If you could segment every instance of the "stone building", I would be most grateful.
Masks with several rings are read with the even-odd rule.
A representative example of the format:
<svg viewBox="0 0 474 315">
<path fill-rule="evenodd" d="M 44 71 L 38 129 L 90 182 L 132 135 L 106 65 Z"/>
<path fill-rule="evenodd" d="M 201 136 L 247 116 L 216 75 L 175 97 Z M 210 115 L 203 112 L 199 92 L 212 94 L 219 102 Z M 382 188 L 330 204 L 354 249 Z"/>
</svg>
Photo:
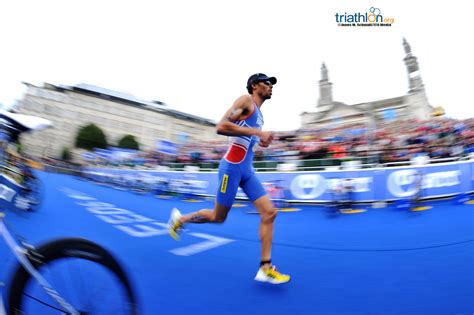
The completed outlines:
<svg viewBox="0 0 474 315">
<path fill-rule="evenodd" d="M 18 113 L 37 116 L 53 121 L 54 128 L 22 136 L 22 142 L 26 153 L 35 156 L 59 157 L 64 148 L 73 149 L 78 130 L 83 126 L 93 123 L 103 130 L 110 144 L 116 144 L 124 135 L 133 135 L 140 144 L 141 150 L 156 150 L 158 141 L 163 140 L 178 143 L 200 141 L 222 140 L 222 136 L 218 136 L 215 131 L 216 123 L 210 120 L 181 112 L 171 109 L 162 102 L 156 101 L 144 101 L 127 94 L 90 85 L 84 84 L 73 86 L 59 86 L 48 84 L 37 86 L 24 82 L 27 88 L 26 92 L 13 110 Z"/>
<path fill-rule="evenodd" d="M 412 53 L 411 48 L 406 39 L 403 39 L 403 43 L 405 54 L 404 62 L 407 69 L 409 87 L 408 94 L 393 98 L 372 101 L 364 103 L 349 105 L 339 102 L 333 100 L 332 93 L 332 83 L 329 81 L 328 70 L 323 62 L 321 69 L 321 80 L 319 81 L 320 97 L 316 106 L 316 112 L 305 112 L 301 114 L 302 122 L 302 128 L 308 128 L 334 126 L 334 124 L 342 124 L 347 125 L 361 123 L 368 125 L 378 124 L 388 120 L 405 119 L 417 119 L 421 120 L 428 119 L 432 116 L 434 109 L 428 102 L 421 76 L 417 59 Z"/>
</svg>

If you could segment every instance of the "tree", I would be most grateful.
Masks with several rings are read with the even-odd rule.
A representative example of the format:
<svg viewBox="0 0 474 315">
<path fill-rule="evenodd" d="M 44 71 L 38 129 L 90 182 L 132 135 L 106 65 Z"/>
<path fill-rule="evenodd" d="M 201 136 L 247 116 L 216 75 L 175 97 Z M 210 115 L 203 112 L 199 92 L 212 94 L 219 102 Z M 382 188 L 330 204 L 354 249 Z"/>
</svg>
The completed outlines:
<svg viewBox="0 0 474 315">
<path fill-rule="evenodd" d="M 21 155 L 25 154 L 24 153 L 24 147 L 23 145 L 19 140 L 16 147 L 17 147 L 17 152 Z"/>
<path fill-rule="evenodd" d="M 126 135 L 118 142 L 118 146 L 119 148 L 132 149 L 139 150 L 139 143 L 138 143 L 133 135 Z"/>
<path fill-rule="evenodd" d="M 91 150 L 95 148 L 99 148 L 106 149 L 108 145 L 106 137 L 103 131 L 98 127 L 94 124 L 90 124 L 86 126 L 79 129 L 76 139 L 75 146 L 78 148 L 82 148 L 87 150 Z"/>
<path fill-rule="evenodd" d="M 63 148 L 61 157 L 62 159 L 62 160 L 70 162 L 68 161 L 70 161 L 72 156 L 70 151 L 67 147 Z"/>
</svg>

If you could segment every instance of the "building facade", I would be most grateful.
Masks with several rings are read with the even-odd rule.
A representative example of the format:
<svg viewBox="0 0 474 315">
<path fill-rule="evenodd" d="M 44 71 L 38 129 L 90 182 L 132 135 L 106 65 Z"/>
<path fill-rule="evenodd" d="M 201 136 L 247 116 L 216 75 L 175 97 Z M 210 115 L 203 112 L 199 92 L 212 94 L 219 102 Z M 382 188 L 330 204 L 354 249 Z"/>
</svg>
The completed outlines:
<svg viewBox="0 0 474 315">
<path fill-rule="evenodd" d="M 402 96 L 393 98 L 373 101 L 357 104 L 349 105 L 339 102 L 334 101 L 332 95 L 332 88 L 333 84 L 329 81 L 328 70 L 323 62 L 321 69 L 321 80 L 319 81 L 320 97 L 316 106 L 316 111 L 312 112 L 305 112 L 301 114 L 302 124 L 302 128 L 317 128 L 333 126 L 336 124 L 342 124 L 346 125 L 355 124 L 360 124 L 371 125 L 399 119 L 411 119 L 426 120 L 433 116 L 434 108 L 429 104 L 420 73 L 417 58 L 411 53 L 411 48 L 406 39 L 402 39 L 405 53 L 404 62 L 407 69 L 409 88 L 408 93 Z"/>
<path fill-rule="evenodd" d="M 47 84 L 40 86 L 25 83 L 27 89 L 22 98 L 14 108 L 15 113 L 38 116 L 53 121 L 54 128 L 40 131 L 22 136 L 22 143 L 27 154 L 39 157 L 59 157 L 64 149 L 74 149 L 76 137 L 79 129 L 89 124 L 93 123 L 103 130 L 109 144 L 116 145 L 121 138 L 126 135 L 133 135 L 140 145 L 141 150 L 149 151 L 156 150 L 158 140 L 165 140 L 177 143 L 190 143 L 200 141 L 222 140 L 222 136 L 217 135 L 215 131 L 216 123 L 210 120 L 170 109 L 164 103 L 157 101 L 148 102 L 136 98 L 130 95 L 90 85 L 82 84 L 75 86 L 58 86 Z"/>
</svg>

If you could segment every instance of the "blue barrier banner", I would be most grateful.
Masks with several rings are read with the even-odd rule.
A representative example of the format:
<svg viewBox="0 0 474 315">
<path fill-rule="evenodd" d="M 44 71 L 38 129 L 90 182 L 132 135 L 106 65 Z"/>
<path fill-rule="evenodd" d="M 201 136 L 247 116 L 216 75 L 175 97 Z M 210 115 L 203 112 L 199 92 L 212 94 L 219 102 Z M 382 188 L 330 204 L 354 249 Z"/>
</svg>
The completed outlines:
<svg viewBox="0 0 474 315">
<path fill-rule="evenodd" d="M 110 152 L 110 157 L 108 158 L 112 161 L 118 162 L 123 161 L 129 161 L 134 159 L 138 153 L 139 151 L 134 149 L 114 148 L 109 148 Z"/>
<path fill-rule="evenodd" d="M 471 192 L 473 192 L 474 190 L 474 163 L 470 163 L 471 168 L 470 177 L 470 188 L 467 189 Z"/>
<path fill-rule="evenodd" d="M 474 161 L 469 161 L 406 167 L 346 170 L 305 172 L 267 172 L 257 173 L 258 178 L 264 183 L 273 183 L 278 182 L 279 186 L 286 188 L 288 200 L 301 201 L 329 202 L 334 200 L 336 192 L 342 187 L 350 187 L 351 195 L 354 201 L 384 201 L 411 198 L 418 196 L 424 198 L 432 198 L 465 193 L 473 191 L 474 175 Z M 218 187 L 216 172 L 186 172 L 164 171 L 152 171 L 91 169 L 87 170 L 124 176 L 145 177 L 159 177 L 175 183 L 178 187 L 181 182 L 190 183 L 199 188 L 200 193 L 208 195 L 215 195 Z M 239 189 L 239 196 L 243 193 Z"/>
<path fill-rule="evenodd" d="M 341 186 L 350 184 L 353 198 L 358 201 L 373 200 L 374 196 L 374 188 L 373 171 L 357 170 L 352 171 L 310 172 L 288 173 L 289 179 L 289 185 L 285 187 L 289 189 L 290 195 L 292 200 L 321 201 L 334 201 L 334 194 Z"/>
<path fill-rule="evenodd" d="M 86 160 L 90 161 L 95 160 L 97 156 L 95 154 L 90 152 L 85 152 L 87 153 L 82 153 L 82 157 Z"/>
<path fill-rule="evenodd" d="M 24 210 L 28 206 L 24 199 L 20 196 L 21 186 L 12 179 L 0 173 L 0 210 L 11 209 L 16 209 Z"/>
<path fill-rule="evenodd" d="M 158 152 L 163 153 L 170 155 L 176 155 L 177 153 L 177 145 L 174 143 L 169 141 L 163 140 L 158 140 L 157 144 L 157 148 Z"/>
<path fill-rule="evenodd" d="M 111 158 L 112 154 L 112 151 L 108 149 L 105 149 L 95 148 L 94 151 L 95 154 L 99 157 L 107 160 Z"/>
<path fill-rule="evenodd" d="M 462 162 L 461 161 L 458 165 L 460 174 L 461 174 L 460 193 L 464 193 L 472 191 L 472 179 L 471 181 L 472 176 L 471 167 L 474 166 L 474 163 Z"/>
<path fill-rule="evenodd" d="M 462 193 L 461 181 L 467 181 L 469 173 L 462 173 L 458 163 L 450 163 L 452 164 L 434 165 L 419 167 L 390 169 L 386 169 L 386 179 L 387 199 L 395 199 L 406 198 L 414 196 L 421 187 L 421 197 L 436 197 Z"/>
</svg>

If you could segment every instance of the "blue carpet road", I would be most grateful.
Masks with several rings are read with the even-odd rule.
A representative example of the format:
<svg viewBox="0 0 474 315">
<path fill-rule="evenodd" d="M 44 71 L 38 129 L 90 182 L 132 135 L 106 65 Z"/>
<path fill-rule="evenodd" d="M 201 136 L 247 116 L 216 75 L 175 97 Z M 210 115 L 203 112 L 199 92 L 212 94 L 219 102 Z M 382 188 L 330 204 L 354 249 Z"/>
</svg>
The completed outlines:
<svg viewBox="0 0 474 315">
<path fill-rule="evenodd" d="M 452 200 L 429 203 L 432 209 L 416 212 L 404 211 L 391 207 L 376 209 L 365 207 L 365 212 L 350 214 L 331 214 L 325 207 L 296 205 L 301 211 L 279 213 L 275 226 L 273 260 L 280 270 L 293 276 L 291 283 L 279 286 L 259 283 L 253 280 L 259 264 L 260 246 L 258 235 L 259 215 L 247 213 L 254 210 L 250 204 L 242 203 L 232 209 L 226 222 L 221 225 L 204 224 L 187 226 L 179 243 L 168 236 L 165 226 L 171 209 L 176 206 L 184 213 L 213 206 L 213 201 L 188 202 L 175 197 L 169 200 L 98 185 L 65 175 L 40 173 L 45 187 L 43 204 L 35 213 L 7 213 L 8 222 L 34 245 L 62 237 L 81 237 L 89 239 L 108 249 L 118 258 L 129 274 L 140 303 L 140 314 L 150 315 L 169 314 L 199 314 L 214 315 L 237 314 L 313 314 L 332 315 L 371 314 L 474 315 L 474 205 L 461 205 Z M 0 243 L 0 281 L 8 281 L 15 263 L 5 244 Z"/>
</svg>

